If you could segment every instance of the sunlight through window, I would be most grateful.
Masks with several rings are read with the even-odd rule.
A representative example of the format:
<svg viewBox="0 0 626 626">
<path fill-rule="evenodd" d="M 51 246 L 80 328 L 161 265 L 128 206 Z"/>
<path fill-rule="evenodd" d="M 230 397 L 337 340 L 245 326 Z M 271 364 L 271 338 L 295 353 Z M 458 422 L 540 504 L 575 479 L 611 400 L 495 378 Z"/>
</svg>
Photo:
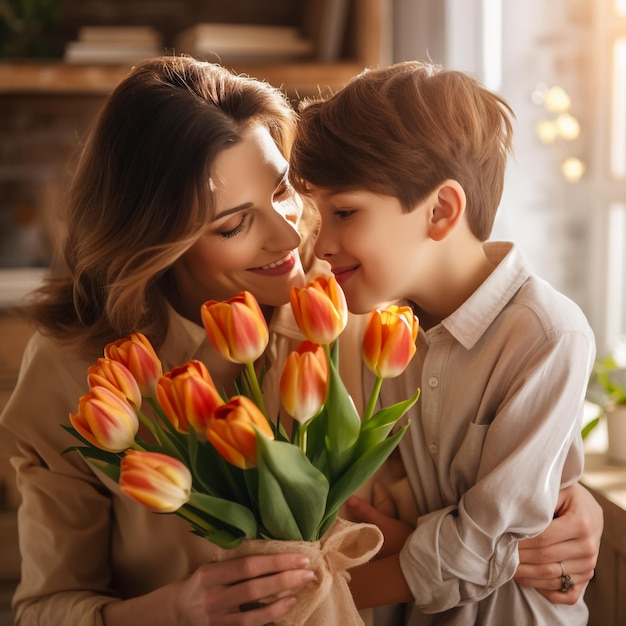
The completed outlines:
<svg viewBox="0 0 626 626">
<path fill-rule="evenodd" d="M 608 250 L 607 279 L 608 284 L 607 295 L 607 333 L 609 337 L 618 337 L 626 333 L 626 310 L 624 306 L 626 295 L 626 272 L 625 268 L 626 256 L 624 245 L 626 238 L 626 205 L 622 203 L 614 203 L 610 206 L 608 229 Z"/>
<path fill-rule="evenodd" d="M 483 22 L 482 27 L 483 32 L 482 45 L 482 58 L 484 82 L 487 87 L 496 91 L 500 90 L 502 79 L 502 0 L 483 0 L 482 15 Z"/>
<path fill-rule="evenodd" d="M 610 164 L 611 174 L 617 179 L 624 179 L 626 175 L 626 39 L 618 39 L 615 43 L 613 57 L 613 89 L 611 119 L 611 149 Z M 626 4 L 626 0 L 622 1 Z"/>
</svg>

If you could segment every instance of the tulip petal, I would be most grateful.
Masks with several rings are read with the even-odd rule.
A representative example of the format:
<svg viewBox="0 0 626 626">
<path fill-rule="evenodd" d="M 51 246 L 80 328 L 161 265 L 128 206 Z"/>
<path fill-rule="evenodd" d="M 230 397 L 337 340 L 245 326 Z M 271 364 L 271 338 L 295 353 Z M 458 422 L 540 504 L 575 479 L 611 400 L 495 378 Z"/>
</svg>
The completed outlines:
<svg viewBox="0 0 626 626">
<path fill-rule="evenodd" d="M 191 490 L 192 479 L 190 471 L 183 463 L 167 455 L 155 452 L 144 452 L 128 450 L 121 462 L 120 469 L 120 488 L 122 492 L 154 511 L 166 513 L 175 511 L 188 501 Z"/>
<path fill-rule="evenodd" d="M 205 302 L 201 308 L 201 315 L 207 336 L 217 351 L 226 359 L 238 363 L 252 363 L 265 351 L 269 338 L 268 327 L 260 307 L 253 295 L 245 291 L 228 300 L 219 302 L 213 300 Z"/>
</svg>

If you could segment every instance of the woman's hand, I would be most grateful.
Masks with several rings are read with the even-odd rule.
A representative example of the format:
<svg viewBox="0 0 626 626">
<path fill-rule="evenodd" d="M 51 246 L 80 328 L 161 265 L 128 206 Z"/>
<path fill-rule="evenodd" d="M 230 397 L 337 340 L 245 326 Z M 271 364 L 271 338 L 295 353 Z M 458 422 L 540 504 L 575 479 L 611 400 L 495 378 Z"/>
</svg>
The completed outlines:
<svg viewBox="0 0 626 626">
<path fill-rule="evenodd" d="M 309 562 L 308 558 L 295 554 L 279 554 L 275 555 L 257 555 L 202 565 L 187 580 L 172 584 L 138 598 L 108 604 L 104 610 L 104 621 L 107 626 L 115 626 L 149 624 L 153 626 L 263 626 L 285 615 L 297 602 L 296 596 L 290 594 L 269 604 L 256 607 L 256 603 L 276 593 L 288 592 L 315 578 L 314 572 L 307 569 Z"/>
<path fill-rule="evenodd" d="M 603 525 L 603 515 L 602 510 L 589 491 L 578 483 L 560 491 L 555 518 L 548 528 L 539 536 L 519 542 L 520 564 L 515 575 L 515 580 L 521 585 L 536 588 L 538 592 L 554 603 L 559 604 L 574 604 L 585 590 L 587 584 L 593 576 L 597 560 Z M 561 577 L 563 572 L 569 576 L 574 585 L 566 591 L 561 591 L 562 585 Z"/>
</svg>

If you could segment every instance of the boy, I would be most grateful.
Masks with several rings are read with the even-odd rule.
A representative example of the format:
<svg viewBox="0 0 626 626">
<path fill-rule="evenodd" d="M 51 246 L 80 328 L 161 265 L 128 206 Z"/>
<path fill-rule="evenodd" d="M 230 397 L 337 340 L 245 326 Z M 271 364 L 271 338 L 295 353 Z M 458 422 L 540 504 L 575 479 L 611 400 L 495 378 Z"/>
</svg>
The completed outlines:
<svg viewBox="0 0 626 626">
<path fill-rule="evenodd" d="M 594 336 L 579 307 L 534 275 L 513 243 L 487 242 L 501 197 L 507 155 L 511 148 L 513 112 L 505 101 L 466 75 L 427 64 L 412 62 L 364 72 L 326 102 L 313 102 L 303 108 L 292 155 L 290 176 L 297 190 L 313 199 L 322 217 L 315 253 L 330 263 L 354 313 L 364 313 L 386 301 L 408 300 L 420 320 L 418 352 L 405 376 L 387 382 L 383 389 L 383 404 L 410 395 L 418 384 L 423 393 L 412 414 L 412 424 L 399 448 L 421 516 L 399 553 L 370 563 L 353 572 L 352 589 L 358 605 L 369 606 L 411 600 L 414 604 L 409 624 L 505 624 L 586 625 L 588 612 L 581 597 L 573 606 L 551 604 L 535 590 L 522 587 L 512 580 L 518 563 L 518 541 L 539 534 L 552 520 L 559 489 L 576 482 L 582 473 L 583 455 L 580 433 L 584 395 L 595 354 Z M 571 583 L 562 564 L 561 590 L 567 592 Z"/>
</svg>

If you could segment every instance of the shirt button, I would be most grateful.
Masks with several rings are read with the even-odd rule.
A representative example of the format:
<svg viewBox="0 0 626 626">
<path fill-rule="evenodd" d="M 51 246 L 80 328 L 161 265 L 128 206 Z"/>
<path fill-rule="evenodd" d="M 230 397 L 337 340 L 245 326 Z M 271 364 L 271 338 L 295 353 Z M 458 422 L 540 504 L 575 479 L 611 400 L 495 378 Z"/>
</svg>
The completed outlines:
<svg viewBox="0 0 626 626">
<path fill-rule="evenodd" d="M 431 442 L 429 445 L 429 450 L 432 455 L 436 455 L 438 451 L 438 446 L 435 442 Z"/>
<path fill-rule="evenodd" d="M 428 385 L 432 388 L 434 388 L 438 386 L 439 382 L 438 378 L 434 376 L 431 376 L 428 380 Z"/>
</svg>

